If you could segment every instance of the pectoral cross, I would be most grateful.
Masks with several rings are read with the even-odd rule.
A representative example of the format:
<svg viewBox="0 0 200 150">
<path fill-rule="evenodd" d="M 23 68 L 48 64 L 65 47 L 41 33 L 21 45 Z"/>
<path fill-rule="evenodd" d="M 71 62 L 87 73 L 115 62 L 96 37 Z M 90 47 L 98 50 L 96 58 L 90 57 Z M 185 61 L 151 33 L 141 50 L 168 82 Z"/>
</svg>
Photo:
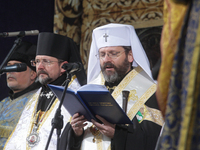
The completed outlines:
<svg viewBox="0 0 200 150">
<path fill-rule="evenodd" d="M 46 97 L 49 99 L 52 95 L 53 97 L 53 92 L 51 90 L 50 92 L 46 94 Z"/>
<path fill-rule="evenodd" d="M 105 32 L 105 35 L 103 37 L 105 38 L 105 42 L 107 42 L 107 37 L 109 37 Z"/>
</svg>

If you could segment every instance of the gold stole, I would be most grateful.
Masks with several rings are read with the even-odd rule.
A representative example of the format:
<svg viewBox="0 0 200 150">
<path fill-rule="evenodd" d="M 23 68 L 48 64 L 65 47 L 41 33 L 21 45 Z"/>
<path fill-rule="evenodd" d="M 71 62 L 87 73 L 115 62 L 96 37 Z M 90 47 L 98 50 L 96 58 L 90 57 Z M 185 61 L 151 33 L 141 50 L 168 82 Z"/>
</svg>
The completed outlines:
<svg viewBox="0 0 200 150">
<path fill-rule="evenodd" d="M 128 117 L 132 120 L 137 113 L 140 109 L 140 108 L 144 106 L 145 102 L 155 93 L 156 89 L 156 85 L 153 81 L 142 69 L 142 68 L 138 66 L 138 67 L 134 69 L 126 75 L 126 76 L 115 89 L 112 94 L 112 95 L 117 102 L 122 108 L 122 90 L 126 90 L 130 91 L 128 102 L 127 112 Z M 96 142 L 97 150 L 103 150 L 103 144 L 104 144 L 109 145 L 107 149 L 109 150 L 111 149 L 110 144 L 108 144 L 108 141 L 104 141 L 103 138 L 106 138 L 101 134 L 100 134 L 96 136 L 97 141 Z M 90 84 L 99 84 L 104 85 L 105 81 L 103 76 L 102 73 Z"/>
<path fill-rule="evenodd" d="M 45 147 L 42 145 L 46 145 L 46 142 L 45 143 L 41 143 L 42 141 L 39 142 L 35 147 L 31 148 L 28 145 L 26 141 L 23 140 L 31 133 L 33 125 L 34 117 L 35 110 L 37 109 L 37 103 L 40 91 L 42 90 L 40 88 L 38 91 L 28 103 L 23 111 L 22 115 L 16 127 L 13 131 L 6 143 L 4 149 L 10 149 L 10 145 L 12 145 L 16 146 L 15 142 L 17 138 L 18 139 L 21 139 L 17 141 L 20 143 L 21 143 L 21 147 L 24 147 L 21 149 L 28 149 L 26 150 L 33 149 L 42 149 Z M 50 120 L 49 116 L 54 116 L 56 109 L 59 104 L 59 100 L 56 98 L 51 107 L 46 113 L 47 113 L 44 118 L 37 131 L 39 134 L 39 132 L 41 128 L 46 128 L 43 126 L 48 126 L 50 132 L 51 124 L 47 125 L 47 120 L 51 122 L 51 118 Z M 64 119 L 64 125 L 69 120 L 70 116 L 66 109 L 62 109 L 62 111 L 64 111 L 65 117 L 67 117 L 65 121 Z M 69 86 L 74 85 L 74 86 L 77 85 L 76 76 L 73 76 L 70 83 L 69 82 Z M 21 120 L 26 120 L 27 123 L 25 129 L 23 129 L 21 128 L 21 124 L 19 124 L 19 122 L 24 122 Z M 25 132 L 24 135 L 26 134 L 26 136 L 20 137 L 20 132 L 17 131 L 18 127 L 20 131 Z M 27 119 L 26 112 L 30 113 Z M 12 140 L 13 136 L 15 141 Z M 44 140 L 48 140 L 46 139 L 45 139 Z M 24 119 L 23 117 L 24 115 Z M 50 143 L 52 143 L 51 141 Z M 53 143 L 55 143 L 54 141 Z M 11 144 L 12 143 L 14 144 Z M 55 146 L 56 148 L 56 145 Z"/>
</svg>

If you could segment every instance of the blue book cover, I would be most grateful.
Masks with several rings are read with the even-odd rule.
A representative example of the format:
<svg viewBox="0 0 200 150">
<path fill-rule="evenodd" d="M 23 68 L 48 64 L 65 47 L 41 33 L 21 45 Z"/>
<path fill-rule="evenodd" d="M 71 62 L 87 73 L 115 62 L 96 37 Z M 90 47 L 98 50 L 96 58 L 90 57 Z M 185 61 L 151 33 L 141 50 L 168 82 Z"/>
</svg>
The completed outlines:
<svg viewBox="0 0 200 150">
<path fill-rule="evenodd" d="M 65 95 L 63 103 L 63 105 L 67 110 L 70 114 L 72 116 L 76 113 L 78 113 L 85 116 L 85 117 L 89 122 L 92 119 L 97 120 L 95 121 L 101 122 L 94 115 L 98 115 L 102 117 L 109 122 L 115 124 L 132 124 L 132 122 L 128 117 L 123 110 L 118 104 L 104 85 L 87 84 L 83 86 L 76 91 L 71 90 L 73 89 L 68 88 Z M 64 88 L 63 86 L 57 86 L 49 84 L 50 89 L 52 90 L 57 97 L 61 100 Z"/>
</svg>

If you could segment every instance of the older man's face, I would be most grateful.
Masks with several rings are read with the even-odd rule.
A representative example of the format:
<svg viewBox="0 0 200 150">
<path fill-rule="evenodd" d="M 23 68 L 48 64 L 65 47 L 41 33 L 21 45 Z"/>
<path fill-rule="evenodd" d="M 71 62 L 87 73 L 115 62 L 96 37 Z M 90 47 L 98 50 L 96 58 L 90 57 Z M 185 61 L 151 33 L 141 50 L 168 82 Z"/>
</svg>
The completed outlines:
<svg viewBox="0 0 200 150">
<path fill-rule="evenodd" d="M 36 72 L 32 70 L 27 66 L 27 70 L 22 72 L 9 72 L 6 74 L 7 78 L 7 86 L 15 93 L 19 92 L 25 89 L 32 84 L 35 80 L 36 76 Z M 8 66 L 21 63 L 22 62 L 18 61 L 12 60 L 7 63 L 7 67 Z"/>
<path fill-rule="evenodd" d="M 131 67 L 131 63 L 133 60 L 132 52 L 131 50 L 127 56 L 124 49 L 124 48 L 120 46 L 112 46 L 110 47 L 104 47 L 99 49 L 100 64 L 102 72 L 106 81 L 109 82 L 115 82 L 122 79 L 125 75 L 126 73 L 130 71 Z"/>
</svg>

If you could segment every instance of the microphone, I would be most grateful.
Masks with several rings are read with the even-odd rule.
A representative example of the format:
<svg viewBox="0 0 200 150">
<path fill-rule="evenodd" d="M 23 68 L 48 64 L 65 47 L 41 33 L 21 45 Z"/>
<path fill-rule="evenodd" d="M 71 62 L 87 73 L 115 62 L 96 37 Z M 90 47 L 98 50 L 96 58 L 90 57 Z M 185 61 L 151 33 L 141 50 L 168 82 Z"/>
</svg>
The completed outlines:
<svg viewBox="0 0 200 150">
<path fill-rule="evenodd" d="M 7 72 L 20 72 L 28 70 L 27 69 L 27 65 L 24 63 L 20 63 L 18 64 L 13 65 L 9 66 L 6 66 L 1 69 L 3 70 L 0 70 L 0 74 L 2 74 L 4 71 L 4 73 Z"/>
<path fill-rule="evenodd" d="M 30 31 L 24 31 L 10 32 L 6 32 L 0 33 L 0 37 L 8 37 L 19 36 L 32 35 L 38 35 L 39 33 L 39 31 L 37 30 L 32 30 Z"/>
<path fill-rule="evenodd" d="M 71 73 L 77 72 L 81 70 L 81 68 L 82 64 L 80 62 L 76 62 L 74 63 L 67 63 L 63 64 L 62 68 L 68 72 Z"/>
</svg>

